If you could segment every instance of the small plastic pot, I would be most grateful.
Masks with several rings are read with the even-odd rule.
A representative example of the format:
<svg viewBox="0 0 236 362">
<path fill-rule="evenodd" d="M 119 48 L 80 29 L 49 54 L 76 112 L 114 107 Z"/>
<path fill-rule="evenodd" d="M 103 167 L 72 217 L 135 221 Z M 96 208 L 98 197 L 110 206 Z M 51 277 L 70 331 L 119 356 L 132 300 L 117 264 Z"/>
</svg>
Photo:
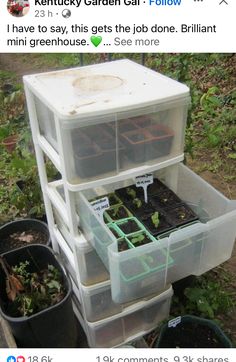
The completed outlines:
<svg viewBox="0 0 236 362">
<path fill-rule="evenodd" d="M 10 136 L 6 138 L 2 141 L 2 144 L 6 149 L 9 153 L 11 153 L 15 150 L 16 146 L 19 136 L 17 135 L 14 135 Z"/>
</svg>

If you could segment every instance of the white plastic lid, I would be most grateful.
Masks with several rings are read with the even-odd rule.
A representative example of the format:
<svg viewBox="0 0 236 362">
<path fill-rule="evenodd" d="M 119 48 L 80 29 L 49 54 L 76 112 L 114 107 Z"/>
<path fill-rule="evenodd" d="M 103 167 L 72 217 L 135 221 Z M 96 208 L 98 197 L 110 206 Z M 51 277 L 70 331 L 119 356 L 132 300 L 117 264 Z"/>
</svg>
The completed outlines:
<svg viewBox="0 0 236 362">
<path fill-rule="evenodd" d="M 112 112 L 124 111 L 185 98 L 189 96 L 189 88 L 185 85 L 178 82 L 129 60 L 119 60 L 117 61 L 109 62 L 77 68 L 53 72 L 24 76 L 24 81 L 28 85 L 35 95 L 39 97 L 60 119 L 66 120 L 84 117 L 108 114 Z"/>
</svg>

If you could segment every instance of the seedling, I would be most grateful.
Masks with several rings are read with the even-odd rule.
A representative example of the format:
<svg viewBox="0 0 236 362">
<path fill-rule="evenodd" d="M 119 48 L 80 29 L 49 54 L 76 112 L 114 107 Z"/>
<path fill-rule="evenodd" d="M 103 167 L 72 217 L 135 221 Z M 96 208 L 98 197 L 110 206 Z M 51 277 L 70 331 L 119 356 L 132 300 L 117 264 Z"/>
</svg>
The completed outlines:
<svg viewBox="0 0 236 362">
<path fill-rule="evenodd" d="M 141 242 L 145 239 L 145 235 L 141 234 L 137 236 L 132 238 L 131 241 L 133 244 L 138 243 L 136 242 Z"/>
<path fill-rule="evenodd" d="M 186 217 L 186 213 L 182 212 L 181 211 L 178 215 L 179 219 L 184 220 Z"/>
<path fill-rule="evenodd" d="M 137 198 L 136 197 L 136 191 L 133 189 L 129 187 L 128 187 L 126 191 L 127 194 L 133 199 Z"/>
<path fill-rule="evenodd" d="M 142 206 L 142 201 L 140 199 L 136 198 L 134 198 L 133 203 L 134 204 L 136 208 L 141 208 Z"/>
<path fill-rule="evenodd" d="M 115 218 L 116 217 L 119 211 L 119 206 L 118 206 L 114 207 L 114 208 L 112 212 L 112 214 Z"/>
<path fill-rule="evenodd" d="M 159 228 L 158 227 L 160 223 L 159 214 L 160 213 L 156 212 L 152 214 L 151 219 L 153 224 L 155 228 Z"/>
</svg>

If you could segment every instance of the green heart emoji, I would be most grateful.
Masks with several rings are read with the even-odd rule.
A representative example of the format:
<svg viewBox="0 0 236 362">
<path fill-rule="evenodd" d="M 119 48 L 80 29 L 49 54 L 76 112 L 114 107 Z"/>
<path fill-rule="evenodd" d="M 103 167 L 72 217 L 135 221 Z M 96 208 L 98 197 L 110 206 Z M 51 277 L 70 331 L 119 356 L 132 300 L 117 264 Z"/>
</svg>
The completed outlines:
<svg viewBox="0 0 236 362">
<path fill-rule="evenodd" d="M 100 36 L 91 36 L 90 39 L 92 44 L 96 47 L 98 47 L 98 46 L 102 41 L 102 37 Z"/>
</svg>

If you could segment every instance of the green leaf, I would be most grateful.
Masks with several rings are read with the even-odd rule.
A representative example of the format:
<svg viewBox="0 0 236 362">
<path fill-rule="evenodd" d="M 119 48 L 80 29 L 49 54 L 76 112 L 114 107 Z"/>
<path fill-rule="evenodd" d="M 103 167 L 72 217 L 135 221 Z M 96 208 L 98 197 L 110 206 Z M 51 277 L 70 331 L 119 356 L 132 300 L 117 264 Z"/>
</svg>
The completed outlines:
<svg viewBox="0 0 236 362">
<path fill-rule="evenodd" d="M 221 141 L 221 137 L 218 136 L 214 134 L 210 134 L 209 136 L 208 134 L 208 138 L 209 142 L 212 147 L 215 147 L 219 145 Z"/>
<path fill-rule="evenodd" d="M 236 159 L 236 153 L 230 153 L 230 155 L 229 153 L 227 157 L 231 159 Z"/>
<path fill-rule="evenodd" d="M 59 282 L 55 280 L 50 281 L 48 284 L 47 282 L 47 286 L 51 289 L 57 289 L 55 290 L 60 291 L 61 286 Z"/>
</svg>

